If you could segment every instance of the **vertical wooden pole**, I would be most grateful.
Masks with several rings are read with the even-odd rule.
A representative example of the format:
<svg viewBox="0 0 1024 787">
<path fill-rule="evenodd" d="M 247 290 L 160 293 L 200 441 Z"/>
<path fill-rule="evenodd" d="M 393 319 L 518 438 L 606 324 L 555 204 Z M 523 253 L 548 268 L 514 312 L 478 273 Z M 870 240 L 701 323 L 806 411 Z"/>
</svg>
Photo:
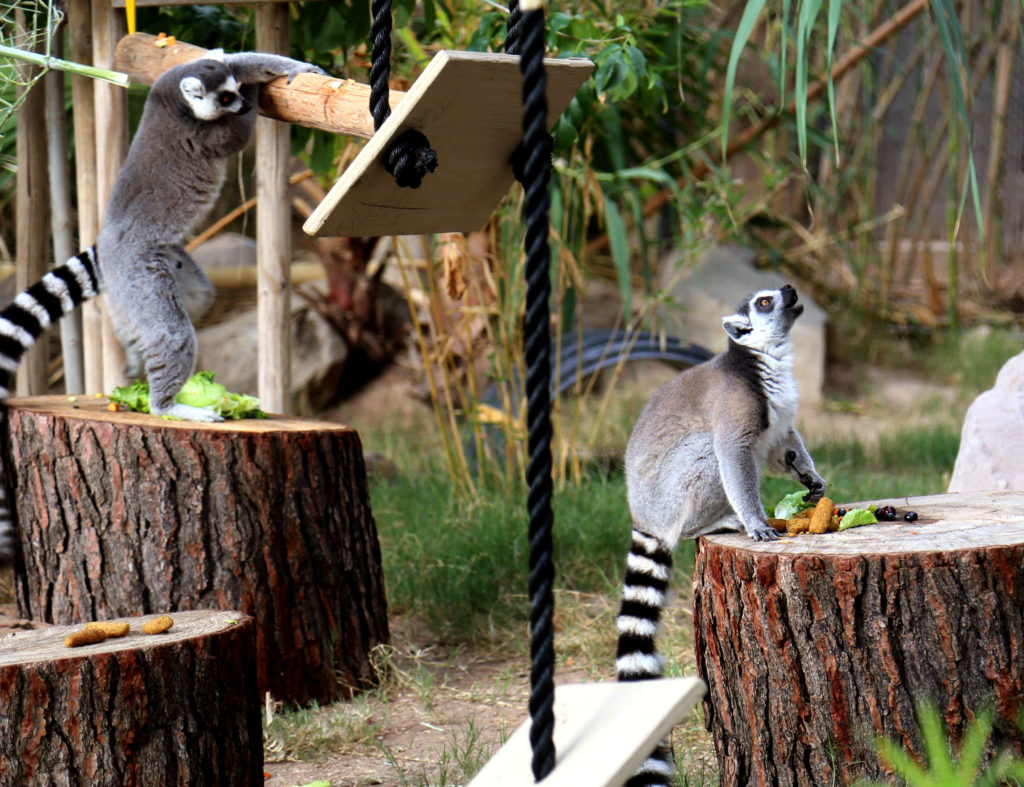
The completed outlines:
<svg viewBox="0 0 1024 787">
<path fill-rule="evenodd" d="M 16 287 L 20 291 L 36 281 L 46 272 L 50 256 L 49 250 L 47 153 L 45 119 L 45 83 L 41 80 L 31 87 L 17 112 L 16 153 L 18 164 L 16 192 Z M 16 390 L 19 395 L 41 394 L 47 389 L 48 343 L 44 340 L 25 356 L 18 373 Z M 17 66 L 20 81 L 27 81 L 38 69 L 25 63 Z M 16 13 L 16 28 L 20 36 L 25 30 L 25 15 L 19 9 Z M 26 88 L 18 87 L 19 95 Z"/>
<path fill-rule="evenodd" d="M 286 413 L 290 411 L 290 275 L 291 245 L 290 205 L 288 199 L 289 125 L 262 117 L 257 120 L 256 134 L 257 184 L 258 326 L 258 368 L 259 396 L 263 408 L 269 412 Z M 289 53 L 289 26 L 288 5 L 283 3 L 263 3 L 256 7 L 256 45 L 258 50 L 284 54 Z"/>
<path fill-rule="evenodd" d="M 79 240 L 79 250 L 87 248 L 95 242 L 100 218 L 96 187 L 95 98 L 93 80 L 75 75 L 71 77 L 73 110 Z M 85 392 L 98 392 L 103 389 L 102 366 L 102 310 L 98 301 L 89 301 L 81 309 L 82 329 L 83 383 Z M 91 0 L 68 0 L 67 15 L 69 34 L 69 56 L 72 61 L 91 65 L 93 61 Z"/>
<path fill-rule="evenodd" d="M 105 208 L 118 173 L 126 157 L 129 143 L 127 112 L 127 93 L 124 89 L 100 80 L 94 80 L 96 132 L 96 183 L 97 203 L 101 210 Z M 92 0 L 92 22 L 95 66 L 112 69 L 117 43 L 126 31 L 123 11 L 112 7 L 110 0 Z M 102 390 L 109 391 L 115 386 L 124 384 L 124 354 L 106 316 L 102 322 Z"/>
<path fill-rule="evenodd" d="M 65 109 L 65 77 L 62 71 L 51 71 L 46 76 L 46 115 L 51 218 L 51 231 L 53 239 L 53 260 L 60 265 L 76 252 L 75 246 L 73 220 L 74 214 L 71 201 L 70 168 L 68 157 L 68 133 Z M 60 320 L 65 389 L 66 393 L 80 393 L 84 391 L 81 337 L 81 314 L 76 310 Z M 63 57 L 62 35 L 56 35 L 51 48 L 57 57 Z"/>
</svg>

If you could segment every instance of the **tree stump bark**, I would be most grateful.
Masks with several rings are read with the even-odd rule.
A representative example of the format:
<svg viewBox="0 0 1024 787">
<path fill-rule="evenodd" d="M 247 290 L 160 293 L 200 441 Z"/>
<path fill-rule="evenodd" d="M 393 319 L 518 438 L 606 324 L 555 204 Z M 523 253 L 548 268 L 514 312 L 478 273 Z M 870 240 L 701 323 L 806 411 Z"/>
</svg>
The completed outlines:
<svg viewBox="0 0 1024 787">
<path fill-rule="evenodd" d="M 166 785 L 263 784 L 263 755 L 253 619 L 236 612 L 193 611 L 173 614 L 174 624 L 165 634 L 141 634 L 142 619 L 130 619 L 131 632 L 125 637 L 77 648 L 65 647 L 64 638 L 81 625 L 17 633 L 0 640 L 0 783 L 7 785 L 95 785 L 155 787 Z"/>
<path fill-rule="evenodd" d="M 64 396 L 8 400 L 10 438 L 3 464 L 13 476 L 15 511 L 20 530 L 21 558 L 16 565 L 16 595 L 20 615 L 55 623 L 71 623 L 169 610 L 236 609 L 255 617 L 259 688 L 288 703 L 331 702 L 375 681 L 370 651 L 389 638 L 379 545 L 369 502 L 360 440 L 355 430 L 339 425 L 287 417 L 208 424 L 166 421 L 142 414 L 109 412 L 97 399 L 71 404 Z"/>
<path fill-rule="evenodd" d="M 699 674 L 710 687 L 704 702 L 706 723 L 713 736 L 723 785 L 793 785 L 850 784 L 859 779 L 891 779 L 877 755 L 876 736 L 889 737 L 921 759 L 924 753 L 915 714 L 916 703 L 931 702 L 939 709 L 955 742 L 976 713 L 991 707 L 997 715 L 990 750 L 1022 750 L 1018 721 L 1024 703 L 1024 493 L 977 493 L 890 500 L 899 511 L 916 510 L 920 521 L 887 523 L 817 536 L 800 536 L 764 545 L 738 535 L 713 535 L 699 541 L 694 580 L 694 625 Z"/>
</svg>

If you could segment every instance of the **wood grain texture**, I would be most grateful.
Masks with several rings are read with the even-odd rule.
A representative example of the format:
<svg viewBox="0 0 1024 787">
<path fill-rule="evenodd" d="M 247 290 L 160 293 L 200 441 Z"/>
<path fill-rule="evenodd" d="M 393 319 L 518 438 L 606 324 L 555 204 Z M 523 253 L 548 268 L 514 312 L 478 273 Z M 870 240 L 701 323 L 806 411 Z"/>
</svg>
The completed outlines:
<svg viewBox="0 0 1024 787">
<path fill-rule="evenodd" d="M 254 620 L 235 611 L 197 611 L 174 614 L 174 626 L 165 634 L 143 635 L 139 618 L 129 620 L 132 630 L 128 636 L 78 648 L 65 648 L 64 637 L 81 626 L 19 632 L 0 640 L 0 783 L 7 785 L 86 785 L 118 787 L 148 787 L 262 783 L 262 737 L 255 657 Z"/>
<path fill-rule="evenodd" d="M 370 86 L 351 80 L 313 74 L 299 74 L 289 83 L 282 77 L 262 87 L 260 91 L 260 113 L 268 117 L 335 133 L 368 138 L 374 134 L 373 120 L 369 110 Z M 150 85 L 165 71 L 177 65 L 206 56 L 209 50 L 180 41 L 165 47 L 156 47 L 157 37 L 146 33 L 136 33 L 124 37 L 118 45 L 115 66 L 128 74 L 135 81 Z M 395 108 L 406 94 L 395 90 L 390 93 L 390 105 Z"/>
<path fill-rule="evenodd" d="M 915 715 L 915 703 L 926 700 L 937 704 L 955 740 L 978 711 L 990 706 L 998 713 L 992 748 L 1021 750 L 1021 735 L 1015 724 L 1024 702 L 1024 493 L 941 495 L 879 502 L 919 512 L 919 522 L 872 525 L 847 531 L 762 544 L 738 535 L 714 535 L 699 540 L 694 583 L 694 623 L 699 672 L 710 688 L 704 704 L 706 722 L 715 742 L 723 785 L 852 783 L 860 778 L 889 779 L 876 754 L 875 736 L 888 736 L 920 756 L 923 752 Z"/>
<path fill-rule="evenodd" d="M 209 424 L 165 421 L 140 414 L 107 412 L 99 401 L 70 404 L 63 396 L 8 400 L 10 443 L 3 460 L 15 476 L 17 515 L 24 566 L 17 579 L 17 602 L 21 616 L 60 624 L 170 610 L 237 609 L 256 618 L 259 687 L 279 699 L 301 703 L 332 700 L 375 682 L 369 652 L 389 639 L 379 545 L 368 496 L 360 441 L 356 432 L 344 426 L 291 418 Z"/>
</svg>

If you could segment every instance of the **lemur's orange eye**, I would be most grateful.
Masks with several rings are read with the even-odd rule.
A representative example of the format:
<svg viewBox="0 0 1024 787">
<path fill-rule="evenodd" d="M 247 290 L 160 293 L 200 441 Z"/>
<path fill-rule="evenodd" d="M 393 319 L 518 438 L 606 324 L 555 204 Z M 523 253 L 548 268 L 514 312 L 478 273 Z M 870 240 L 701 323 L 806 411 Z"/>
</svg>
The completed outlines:
<svg viewBox="0 0 1024 787">
<path fill-rule="evenodd" d="M 767 297 L 763 297 L 759 300 L 758 305 L 762 308 L 768 308 L 772 303 L 772 299 Z"/>
</svg>

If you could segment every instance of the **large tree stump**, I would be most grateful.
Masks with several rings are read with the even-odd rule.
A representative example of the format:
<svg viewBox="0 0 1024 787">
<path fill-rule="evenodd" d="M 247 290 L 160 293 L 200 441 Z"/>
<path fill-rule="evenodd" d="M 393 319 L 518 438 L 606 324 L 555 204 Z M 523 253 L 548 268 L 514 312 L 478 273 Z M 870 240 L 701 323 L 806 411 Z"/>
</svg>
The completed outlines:
<svg viewBox="0 0 1024 787">
<path fill-rule="evenodd" d="M 694 582 L 694 623 L 699 673 L 710 687 L 704 702 L 706 723 L 713 736 L 724 785 L 787 785 L 850 784 L 860 778 L 889 779 L 876 751 L 876 736 L 889 737 L 920 757 L 924 753 L 915 715 L 916 702 L 929 701 L 939 709 L 955 741 L 976 713 L 990 707 L 997 713 L 991 748 L 1022 750 L 1017 718 L 1024 709 L 1024 493 L 977 493 L 888 500 L 901 511 L 916 510 L 921 518 L 916 523 L 887 523 L 816 536 L 800 536 L 765 545 L 739 535 L 713 535 L 699 541 Z"/>
<path fill-rule="evenodd" d="M 22 556 L 17 573 L 16 595 L 20 615 L 55 623 L 70 623 L 168 610 L 238 609 L 256 619 L 259 688 L 286 702 L 331 701 L 375 680 L 370 651 L 389 638 L 379 546 L 369 501 L 360 442 L 356 431 L 340 425 L 286 417 L 210 424 L 168 421 L 141 414 L 109 412 L 95 399 L 71 404 L 65 397 L 9 399 L 9 449 L 2 461 L 13 475 Z"/>
<path fill-rule="evenodd" d="M 170 785 L 263 784 L 263 754 L 259 696 L 256 683 L 255 634 L 252 619 L 237 612 L 196 611 L 173 614 L 174 626 L 164 634 L 143 635 L 139 618 L 130 620 L 132 631 L 125 637 L 77 648 L 65 647 L 64 638 L 81 625 L 17 633 L 0 640 L 0 785 L 71 785 L 160 787 Z"/>
</svg>

